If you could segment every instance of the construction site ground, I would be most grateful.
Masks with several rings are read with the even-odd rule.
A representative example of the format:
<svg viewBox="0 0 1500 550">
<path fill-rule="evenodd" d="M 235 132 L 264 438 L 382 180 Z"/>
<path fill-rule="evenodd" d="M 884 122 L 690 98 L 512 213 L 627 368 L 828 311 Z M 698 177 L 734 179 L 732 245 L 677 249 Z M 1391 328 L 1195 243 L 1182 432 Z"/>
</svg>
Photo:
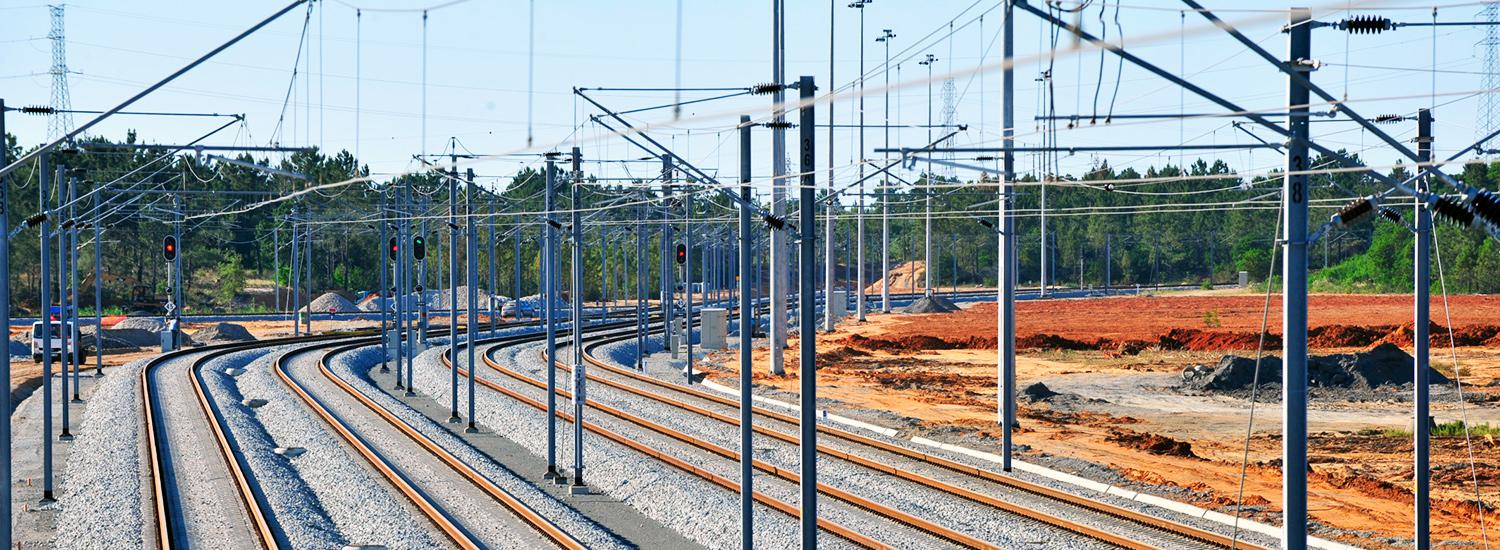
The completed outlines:
<svg viewBox="0 0 1500 550">
<path fill-rule="evenodd" d="M 1252 433 L 1249 396 L 1183 391 L 1181 371 L 1192 364 L 1214 365 L 1225 353 L 1254 356 L 1263 317 L 1269 321 L 1268 343 L 1279 344 L 1280 296 L 1273 296 L 1267 311 L 1264 296 L 1229 291 L 1206 291 L 1157 296 L 1025 301 L 1017 302 L 1018 387 L 1042 383 L 1056 396 L 1022 393 L 1016 438 L 1021 458 L 1234 515 L 1244 465 L 1244 516 L 1277 524 L 1281 490 L 1279 389 L 1257 400 Z M 873 421 L 917 435 L 998 453 L 996 319 L 994 302 L 967 305 L 958 313 L 868 315 L 868 322 L 843 321 L 835 332 L 818 335 L 819 403 L 833 412 Z M 1310 509 L 1317 535 L 1364 547 L 1409 547 L 1412 521 L 1410 384 L 1361 392 L 1313 393 L 1310 405 Z M 1500 427 L 1500 335 L 1500 299 L 1489 296 L 1454 296 L 1447 303 L 1433 299 L 1433 367 L 1452 379 L 1456 360 L 1463 385 L 1463 405 L 1453 384 L 1432 387 L 1435 421 L 1461 420 Z M 1500 503 L 1500 442 L 1487 432 L 1473 437 L 1432 438 L 1433 540 L 1481 541 L 1474 480 L 1488 507 Z M 1410 352 L 1411 297 L 1398 295 L 1317 295 L 1310 300 L 1313 354 L 1352 353 L 1382 342 L 1394 342 Z M 765 347 L 754 350 L 757 390 L 797 400 L 797 338 L 786 352 L 787 376 L 771 376 Z M 737 375 L 736 351 L 711 355 L 705 368 L 716 381 L 733 386 Z M 1450 323 L 1465 343 L 1449 351 L 1446 328 Z M 1500 526 L 1500 515 L 1490 511 L 1486 524 Z"/>
</svg>

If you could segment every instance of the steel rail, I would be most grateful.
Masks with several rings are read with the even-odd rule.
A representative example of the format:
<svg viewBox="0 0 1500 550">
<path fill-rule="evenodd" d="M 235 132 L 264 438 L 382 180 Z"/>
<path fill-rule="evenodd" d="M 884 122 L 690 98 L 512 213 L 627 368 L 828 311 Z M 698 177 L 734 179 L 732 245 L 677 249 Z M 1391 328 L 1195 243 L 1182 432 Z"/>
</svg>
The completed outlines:
<svg viewBox="0 0 1500 550">
<path fill-rule="evenodd" d="M 328 366 L 328 358 L 336 354 L 350 351 L 369 345 L 362 342 L 330 350 L 319 360 L 319 369 L 325 377 L 444 463 L 470 481 L 515 515 L 561 548 L 576 550 L 584 550 L 587 546 L 482 474 L 402 419 L 332 372 Z"/>
<path fill-rule="evenodd" d="M 994 549 L 998 546 L 969 535 L 850 492 L 820 482 L 816 484 L 818 492 L 843 501 L 849 504 L 968 548 Z M 589 401 L 588 405 L 600 411 L 729 460 L 739 461 L 741 456 L 738 452 L 596 401 Z M 801 478 L 795 470 L 779 467 L 755 458 L 752 462 L 755 469 L 775 476 L 791 483 L 801 483 Z M 493 369 L 525 383 L 545 389 L 540 383 L 522 374 L 498 365 L 490 364 Z M 559 388 L 559 395 L 571 399 L 571 393 Z M 560 368 L 563 362 L 557 362 Z"/>
<path fill-rule="evenodd" d="M 710 482 L 731 491 L 738 492 L 740 486 L 738 482 L 696 466 L 682 459 L 634 440 L 626 436 L 593 423 L 585 423 L 584 428 L 590 432 Z M 867 548 L 894 548 L 889 545 L 830 520 L 819 518 L 818 523 L 820 529 Z M 484 378 L 475 378 L 478 384 L 538 410 L 546 411 L 546 404 Z M 755 491 L 753 498 L 760 503 L 794 518 L 799 517 L 800 509 L 795 505 Z M 485 363 L 492 368 L 505 369 L 493 360 L 492 354 L 502 346 L 490 346 L 482 356 Z M 571 413 L 559 410 L 558 417 L 568 422 L 574 422 Z M 451 367 L 450 357 L 446 353 L 442 355 L 443 361 Z M 460 376 L 470 376 L 468 369 L 459 368 Z"/>
<path fill-rule="evenodd" d="M 181 516 L 179 497 L 168 497 L 168 454 L 170 444 L 160 424 L 159 396 L 153 389 L 157 369 L 166 363 L 196 354 L 204 355 L 194 359 L 188 370 L 189 381 L 194 388 L 197 399 L 212 429 L 217 447 L 220 451 L 251 525 L 262 547 L 273 550 L 281 547 L 270 524 L 269 505 L 255 494 L 249 466 L 229 437 L 229 427 L 202 389 L 201 368 L 211 361 L 230 353 L 266 347 L 347 337 L 354 334 L 335 334 L 293 338 L 284 338 L 245 343 L 222 344 L 165 353 L 149 360 L 141 370 L 140 377 L 145 436 L 151 480 L 154 518 L 157 534 L 157 547 L 164 550 L 189 546 L 189 541 L 179 540 Z"/>
<path fill-rule="evenodd" d="M 1031 482 L 830 426 L 819 424 L 818 431 L 840 439 L 1059 501 L 1092 511 L 1126 520 L 1144 526 L 1217 546 L 1261 550 L 1265 548 L 1217 533 L 1148 514 L 1113 505 L 1040 484 Z M 913 481 L 925 486 L 1057 526 L 1107 542 L 1131 548 L 1155 548 L 1151 545 L 1128 539 L 1116 534 L 1033 510 L 852 453 L 819 445 L 819 452 L 851 463 Z M 622 338 L 594 339 L 584 350 L 583 359 L 590 364 L 613 374 L 726 406 L 739 407 L 738 400 L 696 389 L 669 383 L 601 361 L 590 353 L 594 348 Z M 642 389 L 590 374 L 588 379 L 622 391 L 738 426 L 737 418 L 671 399 Z M 799 425 L 796 417 L 753 405 L 754 414 L 792 425 Z M 801 439 L 797 436 L 759 426 L 751 426 L 756 432 L 794 445 Z"/>
<path fill-rule="evenodd" d="M 278 377 L 359 454 L 363 457 L 398 490 L 404 495 L 450 539 L 459 548 L 477 550 L 484 547 L 454 521 L 444 510 L 403 475 L 388 461 L 361 438 L 341 419 L 333 413 L 286 372 L 288 358 L 318 350 L 316 348 L 307 348 L 280 355 L 272 364 Z M 328 356 L 330 350 L 324 350 L 318 360 L 321 364 Z M 368 345 L 373 339 L 363 345 Z"/>
</svg>

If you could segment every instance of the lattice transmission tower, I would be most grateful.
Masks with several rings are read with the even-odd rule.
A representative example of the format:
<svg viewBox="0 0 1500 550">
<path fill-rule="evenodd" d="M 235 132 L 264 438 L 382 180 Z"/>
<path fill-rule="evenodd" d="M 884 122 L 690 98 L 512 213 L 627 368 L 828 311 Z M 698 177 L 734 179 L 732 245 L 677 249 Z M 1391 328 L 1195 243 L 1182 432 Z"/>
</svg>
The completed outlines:
<svg viewBox="0 0 1500 550">
<path fill-rule="evenodd" d="M 955 125 L 957 103 L 956 85 L 953 78 L 948 78 L 943 81 L 942 90 L 943 107 L 942 114 L 943 133 L 950 131 Z M 957 177 L 952 164 L 946 164 L 939 170 L 942 176 L 948 178 Z M 952 152 L 943 153 L 943 158 L 951 163 L 956 158 Z"/>
<path fill-rule="evenodd" d="M 56 111 L 49 117 L 48 132 L 49 140 L 66 134 L 74 128 L 71 113 L 66 112 L 71 109 L 68 86 L 64 24 L 64 5 L 49 5 L 51 16 L 51 28 L 48 36 L 52 44 L 52 64 L 50 72 L 52 76 L 51 97 L 51 107 Z"/>
<path fill-rule="evenodd" d="M 1496 26 L 1500 16 L 1500 2 L 1487 2 L 1478 16 L 1487 24 L 1484 28 L 1484 38 L 1477 44 L 1482 50 L 1483 62 L 1482 85 L 1475 121 L 1476 139 L 1485 137 L 1497 128 L 1497 115 L 1500 115 L 1496 88 L 1500 88 L 1500 54 L 1496 53 L 1500 45 L 1500 27 Z M 1487 151 L 1495 148 L 1486 142 L 1481 149 Z"/>
</svg>

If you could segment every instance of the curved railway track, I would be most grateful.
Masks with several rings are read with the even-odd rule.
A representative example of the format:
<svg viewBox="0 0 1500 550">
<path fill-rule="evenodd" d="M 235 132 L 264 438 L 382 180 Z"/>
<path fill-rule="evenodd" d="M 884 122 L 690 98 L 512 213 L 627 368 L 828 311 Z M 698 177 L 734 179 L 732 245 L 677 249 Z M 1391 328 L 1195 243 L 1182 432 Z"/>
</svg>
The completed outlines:
<svg viewBox="0 0 1500 550">
<path fill-rule="evenodd" d="M 238 499 L 239 511 L 254 537 L 253 544 L 259 548 L 275 549 L 283 546 L 271 524 L 269 506 L 255 490 L 253 474 L 243 457 L 219 408 L 205 390 L 201 369 L 214 360 L 236 352 L 347 337 L 338 334 L 208 346 L 165 353 L 148 361 L 141 370 L 140 385 L 143 399 L 144 433 L 151 479 L 152 501 L 157 547 L 167 549 L 193 546 L 194 533 L 188 524 L 173 465 L 174 450 L 165 425 L 167 400 L 186 398 L 178 394 L 157 391 L 165 366 L 187 360 L 186 376 L 196 403 L 212 433 L 212 441 Z"/>
<path fill-rule="evenodd" d="M 583 429 L 615 443 L 660 461 L 672 467 L 730 491 L 739 492 L 739 484 L 736 480 L 720 475 L 664 450 L 654 448 L 631 437 L 598 424 L 586 422 Z M 821 530 L 857 545 L 869 548 L 894 548 L 869 535 L 826 518 L 819 518 L 818 525 Z M 476 344 L 490 346 L 480 355 L 487 365 L 501 373 L 522 381 L 533 382 L 530 378 L 495 363 L 491 355 L 505 346 L 537 341 L 541 339 L 534 335 L 504 342 L 479 340 Z M 545 413 L 546 407 L 544 402 L 485 378 L 475 378 L 477 384 Z M 794 518 L 799 517 L 799 507 L 756 490 L 753 497 L 756 502 Z M 634 323 L 628 321 L 601 327 L 594 327 L 594 331 L 624 328 L 619 334 L 635 337 Z M 589 406 L 613 416 L 623 415 L 627 422 L 633 417 L 627 413 L 590 401 Z M 648 424 L 645 429 L 672 437 L 673 430 L 662 425 Z M 570 424 L 575 420 L 572 414 L 559 408 L 557 416 Z M 445 364 L 451 367 L 451 349 L 441 357 Z M 571 399 L 571 392 L 559 389 L 559 395 Z M 460 367 L 459 371 L 462 376 L 469 376 L 468 370 Z M 541 390 L 545 393 L 545 384 L 538 383 Z M 718 449 L 717 455 L 731 451 Z"/>
<path fill-rule="evenodd" d="M 465 525 L 458 515 L 446 507 L 428 486 L 444 480 L 422 479 L 402 468 L 376 444 L 329 404 L 330 395 L 320 396 L 292 372 L 291 362 L 298 356 L 316 354 L 316 367 L 323 380 L 342 390 L 342 395 L 360 404 L 412 444 L 419 448 L 452 474 L 444 479 L 463 479 L 548 542 L 560 548 L 579 550 L 586 548 L 583 543 L 458 457 L 391 410 L 334 373 L 330 366 L 330 358 L 378 343 L 374 338 L 302 348 L 278 357 L 273 367 L 277 376 L 318 416 L 404 496 L 458 548 L 483 548 L 487 546 L 474 534 L 478 531 Z"/>
<path fill-rule="evenodd" d="M 916 450 L 820 423 L 817 431 L 864 452 L 855 452 L 834 448 L 824 443 L 818 444 L 818 452 L 822 455 L 905 480 L 961 498 L 1046 523 L 1118 546 L 1141 549 L 1166 547 L 1241 548 L 1256 550 L 1263 547 L 1207 530 L 1129 509 L 939 456 Z M 587 378 L 604 386 L 738 428 L 740 400 L 669 382 L 603 361 L 591 353 L 599 347 L 628 338 L 607 337 L 592 339 L 585 343 L 583 357 L 586 363 L 610 374 L 606 376 L 590 372 Z M 780 431 L 760 423 L 751 427 L 756 434 L 791 444 L 799 443 L 798 417 L 753 405 L 754 416 L 790 428 Z M 999 498 L 995 494 L 1018 492 L 1056 502 L 1069 516 L 1089 515 L 1110 517 L 1119 528 L 1106 530 L 1019 502 Z M 978 491 L 913 471 L 895 462 L 900 460 L 915 461 L 949 473 L 993 485 L 994 490 Z M 569 370 L 568 366 L 559 361 L 558 368 Z M 886 456 L 885 462 L 870 455 Z"/>
</svg>

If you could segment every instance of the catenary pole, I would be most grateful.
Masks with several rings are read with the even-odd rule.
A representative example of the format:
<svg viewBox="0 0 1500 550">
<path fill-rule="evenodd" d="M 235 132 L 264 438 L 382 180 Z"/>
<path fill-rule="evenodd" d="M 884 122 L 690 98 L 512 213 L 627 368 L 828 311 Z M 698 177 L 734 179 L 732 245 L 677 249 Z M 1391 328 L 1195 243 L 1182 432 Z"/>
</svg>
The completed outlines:
<svg viewBox="0 0 1500 550">
<path fill-rule="evenodd" d="M 458 293 L 456 273 L 457 244 L 459 229 L 456 218 L 457 214 L 458 173 L 456 166 L 456 147 L 453 158 L 454 167 L 450 171 L 447 178 L 448 196 L 448 241 L 446 261 L 449 291 L 449 350 L 456 350 L 458 345 Z M 459 414 L 458 393 L 458 357 L 454 354 L 450 363 L 450 412 L 449 423 L 457 423 L 462 421 Z"/>
<path fill-rule="evenodd" d="M 1430 359 L 1430 296 L 1431 292 L 1430 261 L 1431 245 L 1434 234 L 1431 214 L 1423 201 L 1417 201 L 1414 207 L 1416 222 L 1416 234 L 1414 240 L 1414 298 L 1413 355 L 1414 361 L 1413 412 L 1414 540 L 1416 549 L 1425 550 L 1431 547 L 1430 534 L 1430 385 L 1429 363 Z M 1417 154 L 1419 162 L 1430 162 L 1433 145 L 1432 126 L 1433 118 L 1430 109 L 1419 109 L 1418 114 Z M 1430 191 L 1431 175 L 1420 178 L 1416 183 L 1417 189 L 1423 192 Z"/>
<path fill-rule="evenodd" d="M 804 550 L 817 548 L 817 466 L 816 364 L 815 283 L 816 234 L 815 155 L 814 80 L 812 76 L 802 76 L 798 83 L 801 101 L 799 130 L 801 139 L 799 230 L 800 234 L 799 299 L 800 360 L 799 364 L 800 408 L 800 463 L 801 515 L 800 520 L 801 546 Z"/>
<path fill-rule="evenodd" d="M 545 166 L 544 213 L 545 229 L 543 263 L 543 298 L 546 321 L 547 389 L 547 471 L 543 477 L 556 480 L 559 476 L 556 466 L 557 428 L 556 423 L 556 334 L 557 330 L 556 293 L 556 280 L 557 260 L 556 256 L 557 222 L 553 218 L 555 198 L 555 188 L 556 168 L 553 155 L 548 155 Z"/>
<path fill-rule="evenodd" d="M 0 299 L 5 311 L 0 312 L 0 332 L 9 336 L 11 310 L 9 244 L 9 238 L 0 238 Z M 0 479 L 12 480 L 12 437 L 11 422 L 8 418 L 0 424 L 0 446 Z M 0 237 L 8 236 L 10 231 L 8 218 L 9 210 L 8 177 L 0 173 Z M 4 493 L 0 498 L 0 516 L 11 518 L 12 483 L 6 483 Z M 0 527 L 0 544 L 10 549 L 13 545 L 11 521 L 7 518 Z M 11 379 L 10 352 L 0 355 L 0 376 L 7 380 Z M 0 99 L 0 140 L 6 135 L 5 114 L 7 110 L 4 99 Z M 0 392 L 0 410 L 12 411 L 10 392 Z M 9 161 L 9 148 L 4 146 L 0 151 L 0 165 Z"/>
<path fill-rule="evenodd" d="M 586 367 L 583 361 L 583 327 L 584 323 L 583 308 L 583 235 L 581 213 L 583 183 L 581 165 L 581 150 L 577 147 L 572 147 L 572 169 L 570 173 L 570 224 L 572 240 L 571 276 L 572 336 L 571 342 L 572 354 L 571 384 L 573 407 L 573 477 L 569 492 L 574 495 L 587 494 L 588 489 L 584 481 L 583 435 L 584 415 L 586 403 Z M 550 357 L 548 361 L 556 361 Z"/>
<path fill-rule="evenodd" d="M 379 241 L 378 246 L 386 248 L 379 256 L 380 267 L 378 280 L 380 296 L 385 299 L 376 302 L 380 305 L 380 313 L 381 357 L 380 368 L 381 372 L 389 372 L 388 362 L 390 357 L 390 339 L 388 329 L 388 309 L 395 294 L 389 285 L 387 270 L 390 264 L 390 257 L 400 247 L 391 247 L 389 238 L 387 198 L 388 198 L 387 188 L 382 188 L 380 196 L 380 209 L 378 218 L 379 230 Z"/>
<path fill-rule="evenodd" d="M 469 371 L 467 393 L 467 413 L 468 423 L 465 429 L 465 433 L 477 433 L 477 428 L 475 421 L 475 379 L 477 375 L 475 348 L 475 340 L 479 337 L 477 309 L 478 295 L 478 247 L 473 204 L 476 192 L 474 182 L 475 175 L 473 169 L 469 168 L 466 173 L 465 206 L 466 234 L 466 276 L 468 288 L 468 311 L 466 348 Z"/>
<path fill-rule="evenodd" d="M 40 225 L 39 281 L 41 329 L 43 372 L 43 431 L 41 440 L 44 476 L 43 495 L 41 502 L 45 504 L 54 502 L 53 492 L 52 441 L 53 426 L 52 413 L 52 400 L 51 305 L 50 289 L 51 285 L 51 227 L 55 213 L 50 211 L 47 197 L 54 177 L 49 161 L 51 154 L 41 155 L 39 164 L 40 182 L 38 188 L 39 206 L 38 211 L 46 215 Z M 63 167 L 59 166 L 56 173 L 57 180 L 61 178 Z"/>
<path fill-rule="evenodd" d="M 693 381 L 693 322 L 694 286 L 692 274 L 693 240 L 692 218 L 693 214 L 693 192 L 684 193 L 683 245 L 685 250 L 685 260 L 683 264 L 684 308 L 683 338 L 685 342 L 686 356 L 685 383 L 691 385 Z"/>
<path fill-rule="evenodd" d="M 1002 433 L 1002 469 L 1011 472 L 1016 408 L 1015 318 L 1016 245 L 1014 220 L 1010 212 L 1015 191 L 1014 114 L 1014 21 L 1013 0 L 1006 0 L 1004 8 L 1002 98 L 1002 145 L 1005 150 L 1002 156 L 1003 168 L 1001 194 L 997 202 L 998 207 L 997 222 L 1000 229 L 997 274 L 999 316 L 997 315 L 999 344 L 998 348 L 1000 377 L 999 383 Z"/>
<path fill-rule="evenodd" d="M 1308 111 L 1309 89 L 1288 77 L 1289 127 L 1292 137 L 1287 147 L 1286 164 L 1287 175 L 1283 178 L 1284 227 L 1283 276 L 1283 453 L 1282 457 L 1283 501 L 1283 548 L 1287 550 L 1305 550 L 1307 546 L 1307 287 L 1308 178 L 1306 174 L 1309 136 Z M 1288 37 L 1288 60 L 1299 67 L 1308 68 L 1303 62 L 1310 60 L 1311 14 L 1307 8 L 1294 8 L 1289 12 Z"/>
<path fill-rule="evenodd" d="M 741 549 L 750 550 L 754 547 L 753 520 L 753 403 L 750 397 L 753 388 L 752 363 L 752 306 L 748 284 L 750 279 L 743 270 L 751 264 L 751 213 L 748 205 L 751 200 L 751 125 L 749 116 L 740 116 L 740 194 L 742 199 L 739 210 L 739 233 L 738 250 L 740 271 L 737 280 L 739 303 L 739 365 L 740 417 L 740 505 Z"/>
</svg>

